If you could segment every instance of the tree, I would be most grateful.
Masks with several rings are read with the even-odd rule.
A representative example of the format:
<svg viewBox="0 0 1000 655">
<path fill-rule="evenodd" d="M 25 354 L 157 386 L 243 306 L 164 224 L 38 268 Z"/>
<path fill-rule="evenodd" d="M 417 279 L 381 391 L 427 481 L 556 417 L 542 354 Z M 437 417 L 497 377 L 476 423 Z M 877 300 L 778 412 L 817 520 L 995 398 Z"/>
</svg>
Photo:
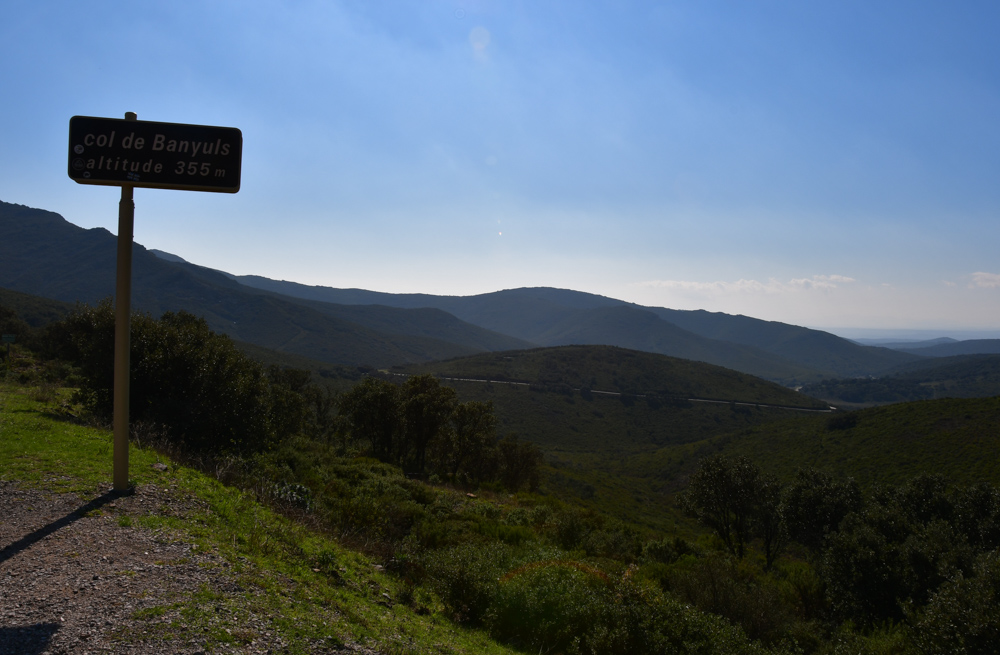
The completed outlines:
<svg viewBox="0 0 1000 655">
<path fill-rule="evenodd" d="M 731 553 L 740 558 L 744 557 L 746 545 L 749 541 L 761 491 L 762 482 L 760 470 L 745 456 L 730 460 L 718 454 L 705 459 L 690 480 L 688 489 L 682 498 L 682 504 L 686 512 L 696 517 L 716 532 Z"/>
<path fill-rule="evenodd" d="M 901 620 L 926 605 L 949 581 L 973 575 L 977 555 L 991 550 L 991 544 L 974 540 L 983 533 L 976 519 L 967 520 L 968 490 L 950 490 L 941 476 L 923 475 L 900 487 L 876 489 L 862 509 L 847 515 L 836 532 L 832 532 L 826 539 L 820 569 L 834 611 L 843 618 L 848 618 L 860 625 L 871 625 L 883 620 Z M 988 501 L 990 496 L 988 487 L 978 486 L 971 495 Z"/>
<path fill-rule="evenodd" d="M 444 432 L 436 443 L 435 458 L 439 470 L 453 479 L 463 472 L 472 482 L 477 483 L 494 476 L 496 469 L 495 454 L 497 421 L 492 402 L 470 401 L 456 405 L 452 414 L 450 429 Z"/>
<path fill-rule="evenodd" d="M 914 624 L 914 640 L 920 651 L 929 655 L 948 655 L 959 653 L 970 655 L 986 655 L 996 653 L 1000 637 L 1000 553 L 994 551 L 980 555 L 975 565 L 974 575 L 967 577 L 959 574 L 943 584 L 938 592 L 933 595 L 925 608 L 911 620 Z"/>
<path fill-rule="evenodd" d="M 783 548 L 787 534 L 781 506 L 783 488 L 775 477 L 761 474 L 757 500 L 754 511 L 754 532 L 761 540 L 765 556 L 766 568 L 770 569 L 774 561 Z"/>
<path fill-rule="evenodd" d="M 860 489 L 853 479 L 838 482 L 828 475 L 816 469 L 798 469 L 795 478 L 785 491 L 782 503 L 782 511 L 790 538 L 818 553 L 828 535 L 837 530 L 842 520 L 851 512 L 861 509 L 862 499 Z"/>
<path fill-rule="evenodd" d="M 18 342 L 23 341 L 30 331 L 29 325 L 23 320 L 19 316 L 16 311 L 3 305 L 0 305 L 0 333 L 7 334 L 14 334 Z"/>
<path fill-rule="evenodd" d="M 131 360 L 130 417 L 133 422 L 145 422 L 165 426 L 172 437 L 194 450 L 206 452 L 228 450 L 255 451 L 269 448 L 301 428 L 301 415 L 294 398 L 287 398 L 281 385 L 273 385 L 262 366 L 239 351 L 229 338 L 211 331 L 204 320 L 185 312 L 165 313 L 159 321 L 146 314 L 134 314 L 131 318 L 130 356 Z M 82 306 L 47 331 L 56 355 L 77 365 L 82 373 L 81 397 L 93 412 L 109 418 L 113 410 L 113 373 L 115 316 L 109 299 L 94 307 Z"/>
<path fill-rule="evenodd" d="M 527 485 L 530 490 L 536 489 L 538 484 L 538 469 L 543 457 L 535 444 L 519 440 L 515 435 L 508 435 L 497 443 L 497 455 L 500 481 L 509 491 L 516 491 Z"/>
<path fill-rule="evenodd" d="M 398 437 L 401 430 L 399 391 L 397 386 L 381 379 L 369 377 L 363 380 L 342 396 L 340 403 L 340 415 L 345 418 L 352 436 L 356 439 L 369 442 L 371 455 L 381 461 L 395 463 Z"/>
<path fill-rule="evenodd" d="M 454 390 L 449 387 L 443 387 L 434 376 L 428 374 L 410 377 L 403 386 L 401 392 L 401 409 L 403 420 L 403 439 L 400 445 L 399 462 L 404 465 L 410 460 L 417 473 L 424 473 L 426 466 L 426 455 L 428 447 L 433 440 L 440 437 L 449 427 L 449 423 L 456 406 L 456 395 Z"/>
</svg>

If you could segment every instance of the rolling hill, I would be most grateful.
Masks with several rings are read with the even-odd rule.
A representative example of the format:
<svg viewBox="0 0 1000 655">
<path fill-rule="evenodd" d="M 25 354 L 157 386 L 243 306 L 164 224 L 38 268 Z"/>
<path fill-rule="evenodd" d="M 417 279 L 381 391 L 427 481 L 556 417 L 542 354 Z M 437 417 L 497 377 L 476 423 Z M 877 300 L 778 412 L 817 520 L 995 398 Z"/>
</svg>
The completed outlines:
<svg viewBox="0 0 1000 655">
<path fill-rule="evenodd" d="M 959 483 L 971 485 L 984 480 L 997 486 L 1000 480 L 1000 397 L 969 399 L 941 399 L 899 404 L 867 409 L 835 417 L 802 417 L 749 430 L 738 436 L 724 440 L 723 452 L 730 455 L 746 455 L 774 473 L 787 478 L 799 467 L 816 467 L 837 475 L 852 476 L 862 485 L 897 484 L 923 473 L 939 473 Z"/>
<path fill-rule="evenodd" d="M 728 314 L 645 307 L 601 296 L 563 289 L 543 288 L 512 289 L 466 297 L 396 294 L 312 286 L 252 276 L 240 276 L 236 279 L 247 285 L 305 299 L 345 304 L 380 304 L 401 307 L 437 307 L 469 323 L 544 346 L 566 345 L 583 343 L 610 345 L 705 361 L 792 385 L 826 376 L 838 377 L 877 373 L 920 357 L 877 347 L 862 346 L 823 331 Z"/>
<path fill-rule="evenodd" d="M 390 366 L 451 358 L 482 352 L 577 344 L 608 345 L 712 363 L 794 386 L 828 377 L 878 375 L 895 366 L 918 360 L 919 356 L 887 349 L 861 346 L 824 332 L 741 316 L 643 307 L 602 296 L 562 289 L 540 288 L 513 289 L 466 297 L 384 293 L 315 287 L 251 276 L 237 276 L 191 264 L 179 257 L 133 245 L 133 307 L 156 315 L 181 309 L 203 316 L 212 328 L 245 342 L 338 365 Z M 6 238 L 0 243 L 0 287 L 66 302 L 94 302 L 114 294 L 116 237 L 104 229 L 85 230 L 69 223 L 56 213 L 0 202 L 0 226 Z"/>
<path fill-rule="evenodd" d="M 803 387 L 802 392 L 839 406 L 848 404 L 856 406 L 862 406 L 944 398 L 970 398 L 1000 396 L 1000 355 L 958 355 L 917 361 L 898 367 L 882 377 L 828 380 Z"/>
<path fill-rule="evenodd" d="M 213 330 L 230 335 L 234 339 L 334 364 L 383 366 L 468 355 L 493 347 L 524 347 L 526 343 L 464 323 L 442 312 L 389 308 L 361 310 L 348 306 L 340 313 L 360 322 L 339 316 L 336 308 L 326 307 L 321 311 L 302 302 L 241 285 L 226 274 L 190 264 L 163 259 L 136 243 L 133 248 L 133 308 L 158 316 L 167 311 L 185 310 L 205 318 Z M 68 223 L 58 214 L 0 202 L 0 225 L 6 238 L 0 242 L 0 287 L 60 301 L 94 303 L 114 294 L 116 237 L 102 228 L 87 230 Z"/>
<path fill-rule="evenodd" d="M 462 400 L 493 401 L 504 431 L 514 432 L 540 445 L 549 455 L 602 459 L 608 456 L 648 450 L 670 443 L 687 443 L 751 425 L 783 418 L 794 411 L 769 406 L 787 406 L 810 410 L 827 410 L 827 405 L 774 383 L 715 365 L 609 346 L 564 346 L 550 348 L 482 354 L 465 358 L 400 367 L 393 372 L 404 374 L 432 373 L 457 390 Z"/>
</svg>

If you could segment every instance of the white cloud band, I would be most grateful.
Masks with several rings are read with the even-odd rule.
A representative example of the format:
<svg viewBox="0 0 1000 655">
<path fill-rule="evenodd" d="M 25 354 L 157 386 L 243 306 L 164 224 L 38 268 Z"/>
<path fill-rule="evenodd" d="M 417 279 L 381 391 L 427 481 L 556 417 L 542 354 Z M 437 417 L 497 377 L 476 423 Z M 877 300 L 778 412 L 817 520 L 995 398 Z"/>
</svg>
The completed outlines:
<svg viewBox="0 0 1000 655">
<path fill-rule="evenodd" d="M 772 278 L 765 282 L 743 279 L 733 282 L 724 281 L 704 282 L 669 280 L 658 280 L 639 282 L 636 286 L 665 289 L 669 289 L 692 294 L 717 296 L 722 295 L 747 294 L 780 294 L 804 290 L 827 290 L 837 288 L 839 285 L 853 283 L 855 279 L 840 275 L 815 275 L 809 278 L 799 278 L 783 282 Z"/>
</svg>

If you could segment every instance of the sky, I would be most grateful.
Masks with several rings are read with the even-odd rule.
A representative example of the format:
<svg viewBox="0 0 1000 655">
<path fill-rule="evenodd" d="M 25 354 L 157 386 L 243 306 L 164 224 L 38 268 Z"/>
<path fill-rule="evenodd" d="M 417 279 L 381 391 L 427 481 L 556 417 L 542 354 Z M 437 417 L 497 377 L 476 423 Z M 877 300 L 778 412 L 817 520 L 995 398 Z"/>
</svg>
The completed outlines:
<svg viewBox="0 0 1000 655">
<path fill-rule="evenodd" d="M 73 115 L 121 118 L 130 110 L 142 120 L 238 127 L 244 136 L 241 189 L 234 194 L 136 188 L 135 241 L 203 266 L 313 285 L 466 296 L 517 287 L 550 286 L 591 292 L 646 305 L 725 312 L 827 329 L 850 337 L 924 330 L 973 336 L 1000 335 L 1000 3 L 985 1 L 664 0 L 660 1 L 327 0 L 146 2 L 2 0 L 0 12 L 0 200 L 56 211 L 74 224 L 117 231 L 118 188 L 75 184 L 67 175 L 68 122 Z"/>
</svg>

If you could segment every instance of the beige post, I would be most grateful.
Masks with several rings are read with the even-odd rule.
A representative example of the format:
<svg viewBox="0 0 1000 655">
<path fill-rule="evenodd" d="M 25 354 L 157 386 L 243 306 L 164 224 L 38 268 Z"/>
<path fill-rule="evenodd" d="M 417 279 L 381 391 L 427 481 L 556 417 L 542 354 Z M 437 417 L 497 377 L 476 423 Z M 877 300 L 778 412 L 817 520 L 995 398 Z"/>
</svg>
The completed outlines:
<svg viewBox="0 0 1000 655">
<path fill-rule="evenodd" d="M 115 322 L 114 385 L 113 430 L 114 434 L 113 461 L 113 479 L 115 492 L 127 492 L 129 488 L 129 445 L 130 315 L 131 278 L 134 217 L 133 185 L 122 185 L 121 198 L 119 208 L 119 227 L 118 232 Z M 126 112 L 125 120 L 137 120 L 137 113 Z"/>
</svg>

